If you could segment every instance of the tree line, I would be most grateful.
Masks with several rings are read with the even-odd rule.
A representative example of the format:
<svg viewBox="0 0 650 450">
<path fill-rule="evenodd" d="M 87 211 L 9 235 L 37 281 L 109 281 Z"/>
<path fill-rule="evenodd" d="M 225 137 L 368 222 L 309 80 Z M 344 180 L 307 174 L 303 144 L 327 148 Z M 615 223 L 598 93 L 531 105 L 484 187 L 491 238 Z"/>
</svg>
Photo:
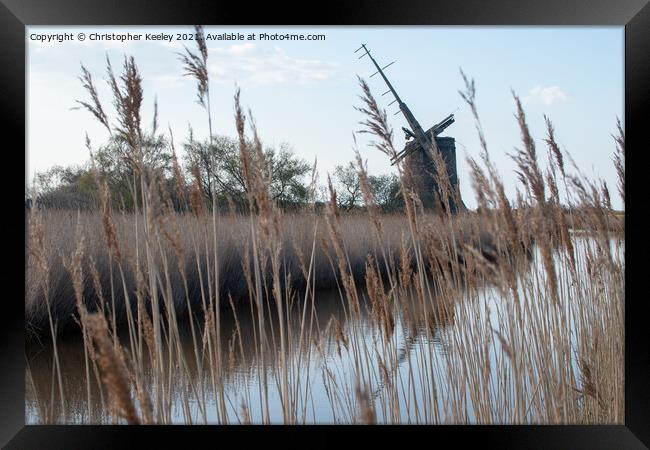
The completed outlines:
<svg viewBox="0 0 650 450">
<path fill-rule="evenodd" d="M 90 160 L 83 165 L 55 166 L 46 171 L 35 174 L 32 187 L 37 194 L 35 206 L 46 208 L 92 210 L 98 208 L 100 200 L 98 178 L 106 182 L 113 208 L 132 212 L 139 204 L 141 196 L 135 179 L 143 173 L 156 179 L 176 211 L 186 210 L 187 204 L 178 191 L 198 191 L 206 208 L 217 207 L 243 211 L 246 207 L 246 187 L 242 173 L 238 139 L 224 135 L 215 135 L 210 139 L 198 140 L 190 129 L 188 138 L 183 144 L 182 162 L 174 168 L 173 144 L 164 134 L 145 134 L 142 139 L 142 162 L 147 170 L 143 172 L 135 168 L 129 152 L 130 145 L 119 135 L 112 136 L 106 143 L 92 152 Z M 275 147 L 265 147 L 264 152 L 266 174 L 273 199 L 283 210 L 294 211 L 323 203 L 329 197 L 324 186 L 313 187 L 311 178 L 312 166 L 297 155 L 289 143 L 283 142 Z M 332 175 L 338 206 L 346 212 L 364 208 L 360 182 L 355 163 L 336 166 Z M 396 174 L 369 175 L 368 180 L 378 206 L 384 212 L 399 211 L 403 206 L 399 180 Z"/>
</svg>

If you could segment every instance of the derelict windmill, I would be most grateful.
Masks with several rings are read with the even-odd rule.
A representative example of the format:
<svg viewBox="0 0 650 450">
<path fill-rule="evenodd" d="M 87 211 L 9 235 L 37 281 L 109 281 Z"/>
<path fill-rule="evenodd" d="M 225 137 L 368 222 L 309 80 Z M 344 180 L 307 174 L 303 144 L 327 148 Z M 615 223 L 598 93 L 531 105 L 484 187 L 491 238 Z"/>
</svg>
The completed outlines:
<svg viewBox="0 0 650 450">
<path fill-rule="evenodd" d="M 363 49 L 364 53 L 358 59 L 368 55 L 377 70 L 371 77 L 379 73 L 389 89 L 381 95 L 392 93 L 394 99 L 388 106 L 397 102 L 399 109 L 395 114 L 401 112 L 407 120 L 410 128 L 403 127 L 407 141 L 404 149 L 391 158 L 391 166 L 403 159 L 413 175 L 420 198 L 425 208 L 436 209 L 441 203 L 435 200 L 439 192 L 438 186 L 434 178 L 435 169 L 432 157 L 432 139 L 434 139 L 445 163 L 452 189 L 458 190 L 458 179 L 456 165 L 456 158 L 455 139 L 451 137 L 444 137 L 438 136 L 455 121 L 452 113 L 439 123 L 424 131 L 408 107 L 401 99 L 385 75 L 383 70 L 394 63 L 394 61 L 381 68 L 369 52 L 364 43 L 355 53 Z M 449 199 L 450 210 L 454 213 L 461 209 L 466 209 L 459 195 L 460 204 L 456 204 L 454 197 Z"/>
</svg>

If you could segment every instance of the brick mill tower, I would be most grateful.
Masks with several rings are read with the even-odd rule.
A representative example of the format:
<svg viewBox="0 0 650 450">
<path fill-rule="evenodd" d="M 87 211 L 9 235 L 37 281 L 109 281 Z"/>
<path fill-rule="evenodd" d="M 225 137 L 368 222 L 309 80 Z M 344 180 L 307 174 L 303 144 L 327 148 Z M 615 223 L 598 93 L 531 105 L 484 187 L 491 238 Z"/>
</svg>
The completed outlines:
<svg viewBox="0 0 650 450">
<path fill-rule="evenodd" d="M 392 62 L 381 69 L 364 44 L 357 51 L 364 50 L 360 58 L 368 54 L 377 70 L 373 75 L 380 74 L 389 89 L 383 95 L 391 92 L 395 100 L 388 105 L 397 102 L 401 111 L 408 123 L 409 128 L 401 127 L 409 141 L 401 151 L 390 160 L 393 165 L 403 160 L 407 169 L 412 173 L 415 184 L 415 188 L 425 208 L 435 210 L 443 207 L 443 203 L 439 200 L 440 190 L 434 177 L 436 172 L 432 149 L 434 141 L 441 154 L 445 164 L 447 173 L 453 190 L 458 192 L 458 203 L 454 196 L 450 196 L 449 203 L 452 214 L 466 208 L 460 197 L 457 172 L 455 139 L 451 137 L 443 137 L 439 136 L 446 128 L 454 122 L 453 113 L 439 123 L 424 131 L 407 106 L 400 98 L 382 70 L 394 63 Z"/>
</svg>

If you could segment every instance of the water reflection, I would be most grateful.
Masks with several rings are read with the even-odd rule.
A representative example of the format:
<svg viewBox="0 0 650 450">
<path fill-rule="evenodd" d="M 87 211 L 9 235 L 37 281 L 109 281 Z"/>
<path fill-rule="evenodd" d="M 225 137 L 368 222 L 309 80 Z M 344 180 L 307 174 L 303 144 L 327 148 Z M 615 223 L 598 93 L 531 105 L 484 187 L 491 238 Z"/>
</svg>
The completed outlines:
<svg viewBox="0 0 650 450">
<path fill-rule="evenodd" d="M 194 422 L 215 419 L 214 414 L 202 410 L 201 405 L 216 400 L 212 391 L 216 385 L 221 386 L 226 394 L 231 396 L 232 405 L 225 409 L 231 411 L 236 420 L 241 405 L 235 403 L 236 397 L 245 398 L 248 404 L 255 405 L 260 375 L 265 372 L 271 379 L 281 354 L 280 335 L 275 307 L 269 303 L 265 312 L 265 345 L 263 353 L 259 344 L 261 338 L 256 309 L 248 305 L 221 309 L 220 328 L 221 345 L 206 345 L 200 334 L 203 324 L 196 323 L 194 338 L 190 327 L 186 322 L 179 328 L 182 359 L 174 358 L 172 365 L 183 367 L 181 371 L 187 378 L 173 381 L 173 392 L 169 394 L 169 401 L 180 403 L 183 395 L 189 396 L 196 411 L 190 414 Z M 32 343 L 27 347 L 26 401 L 27 423 L 110 423 L 111 419 L 108 413 L 106 393 L 101 387 L 100 377 L 91 361 L 86 359 L 82 336 L 70 334 L 57 341 L 65 407 L 61 405 L 51 343 Z M 294 366 L 312 372 L 314 377 L 318 376 L 319 361 L 339 359 L 347 350 L 337 336 L 336 329 L 344 330 L 351 340 L 371 339 L 382 327 L 370 314 L 371 306 L 365 292 L 359 290 L 359 297 L 362 301 L 360 314 L 354 314 L 342 299 L 339 291 L 321 291 L 316 293 L 316 302 L 309 299 L 305 302 L 298 293 L 291 303 L 286 319 L 287 353 Z M 438 328 L 453 324 L 453 308 L 442 307 L 438 302 L 420 302 L 412 292 L 401 305 L 395 305 L 396 321 L 392 335 L 383 338 L 395 340 L 398 345 L 397 365 L 405 362 L 415 343 L 422 338 L 442 349 L 442 345 L 437 338 Z M 222 369 L 216 374 L 210 371 L 210 349 L 220 348 L 219 355 L 212 353 L 214 360 L 220 360 Z M 128 333 L 121 333 L 120 340 L 128 350 Z M 147 374 L 151 369 L 150 360 L 146 357 L 142 367 Z M 176 418 L 182 423 L 188 417 L 188 413 L 179 411 Z M 312 384 L 310 396 L 325 395 Z M 313 398 L 309 402 L 329 404 L 325 398 Z M 298 379 L 304 380 L 306 375 L 292 374 Z M 260 419 L 250 410 L 251 420 Z M 195 353 L 194 341 L 202 351 Z M 171 363 L 166 357 L 165 364 Z"/>
<path fill-rule="evenodd" d="M 387 327 L 372 312 L 372 302 L 364 290 L 357 291 L 362 302 L 359 315 L 353 312 L 339 291 L 316 291 L 316 301 L 297 292 L 285 312 L 285 353 L 281 349 L 281 338 L 275 305 L 271 302 L 265 305 L 262 339 L 256 308 L 242 304 L 233 311 L 227 304 L 220 311 L 220 345 L 206 342 L 199 331 L 194 336 L 187 322 L 180 329 L 179 347 L 165 350 L 163 357 L 165 380 L 155 380 L 149 357 L 142 360 L 145 388 L 158 403 L 154 405 L 154 417 L 158 422 L 197 423 L 283 422 L 282 391 L 279 385 L 283 377 L 282 366 L 286 367 L 293 423 L 348 423 L 359 420 L 354 388 L 359 378 L 368 381 L 368 395 L 375 405 L 378 422 L 448 422 L 437 399 L 444 396 L 449 380 L 464 364 L 449 352 L 454 343 L 452 331 L 464 323 L 483 324 L 469 332 L 479 334 L 478 342 L 499 327 L 499 306 L 509 303 L 501 291 L 485 283 L 459 287 L 457 292 L 445 292 L 444 298 L 435 295 L 435 280 L 425 279 L 421 287 L 397 295 L 399 302 L 392 305 L 393 326 Z M 111 423 L 106 393 L 92 364 L 87 366 L 81 337 L 67 336 L 57 343 L 64 394 L 63 409 L 59 397 L 51 344 L 31 344 L 27 352 L 26 409 L 28 423 Z M 520 272 L 543 278 L 536 254 L 517 267 Z M 458 414 L 461 420 L 472 420 L 475 414 L 470 400 Z M 491 348 L 486 354 L 492 371 L 502 363 Z M 119 338 L 128 350 L 129 336 L 125 334 Z M 472 355 L 482 349 L 466 349 Z M 203 324 L 197 323 L 194 329 L 202 330 Z M 491 383 L 501 382 L 496 375 Z"/>
</svg>

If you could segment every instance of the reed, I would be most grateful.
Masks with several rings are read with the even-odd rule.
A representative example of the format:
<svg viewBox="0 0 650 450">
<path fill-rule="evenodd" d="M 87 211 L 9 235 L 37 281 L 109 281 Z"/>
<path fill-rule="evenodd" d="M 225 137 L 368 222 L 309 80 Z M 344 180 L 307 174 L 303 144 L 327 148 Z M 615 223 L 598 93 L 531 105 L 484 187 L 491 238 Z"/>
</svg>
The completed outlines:
<svg viewBox="0 0 650 450">
<path fill-rule="evenodd" d="M 174 155 L 178 196 L 191 206 L 186 214 L 175 212 L 155 175 L 147 170 L 142 158 L 141 78 L 134 60 L 126 58 L 119 78 L 107 67 L 118 122 L 111 126 L 88 71 L 83 69 L 82 81 L 92 100 L 79 104 L 129 144 L 126 159 L 134 168 L 133 193 L 141 196 L 133 213 L 112 209 L 107 189 L 102 188 L 100 212 L 31 211 L 26 307 L 27 327 L 33 340 L 49 338 L 53 355 L 50 399 L 36 395 L 42 384 L 31 363 L 27 379 L 38 400 L 39 421 L 64 423 L 67 403 L 83 397 L 90 421 L 93 405 L 105 412 L 96 420 L 123 423 L 309 423 L 317 420 L 338 423 L 415 423 L 582 424 L 623 422 L 624 267 L 623 222 L 612 209 L 608 186 L 571 171 L 557 143 L 555 126 L 545 118 L 549 162 L 544 170 L 521 103 L 514 94 L 522 147 L 513 154 L 521 182 L 515 203 L 506 197 L 502 180 L 491 159 L 479 116 L 474 81 L 462 74 L 467 89 L 460 93 L 472 111 L 482 149 L 479 160 L 469 159 L 478 212 L 432 214 L 422 208 L 407 168 L 397 165 L 406 207 L 403 214 L 380 215 L 368 184 L 366 167 L 357 152 L 357 164 L 366 211 L 354 215 L 340 212 L 331 182 L 326 212 L 285 213 L 272 200 L 266 161 L 251 112 L 245 115 L 238 90 L 234 98 L 235 119 L 249 210 L 238 215 L 207 207 L 192 189 L 187 193 Z M 363 130 L 376 138 L 375 147 L 387 155 L 394 154 L 392 131 L 367 84 L 361 79 Z M 63 381 L 57 343 L 82 329 L 84 370 L 75 389 Z M 198 54 L 187 50 L 181 61 L 195 79 L 211 125 L 205 43 L 198 42 Z M 614 163 L 620 177 L 618 189 L 624 200 L 624 137 L 619 126 Z M 444 169 L 434 172 L 442 204 L 455 196 Z M 324 291 L 333 290 L 339 309 L 327 311 Z M 570 206 L 562 206 L 560 191 Z M 433 160 L 441 160 L 433 147 Z"/>
</svg>

